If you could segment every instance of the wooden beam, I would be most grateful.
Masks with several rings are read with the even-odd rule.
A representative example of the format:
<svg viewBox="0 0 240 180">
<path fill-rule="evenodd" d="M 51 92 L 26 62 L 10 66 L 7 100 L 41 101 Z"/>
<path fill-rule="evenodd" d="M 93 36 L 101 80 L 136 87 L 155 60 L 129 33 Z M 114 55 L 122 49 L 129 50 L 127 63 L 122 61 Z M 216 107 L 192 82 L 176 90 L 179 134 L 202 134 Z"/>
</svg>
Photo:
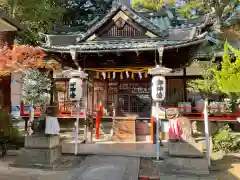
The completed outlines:
<svg viewBox="0 0 240 180">
<path fill-rule="evenodd" d="M 89 37 L 86 41 L 91 41 L 97 38 L 97 36 L 98 35 L 94 34 L 93 35 Z"/>
<path fill-rule="evenodd" d="M 154 34 L 149 31 L 146 31 L 145 35 L 146 35 L 152 38 L 158 37 L 158 36 Z"/>
<path fill-rule="evenodd" d="M 129 19 L 129 17 L 122 11 L 120 11 L 111 19 L 115 22 L 120 18 L 124 19 L 125 21 Z"/>
</svg>

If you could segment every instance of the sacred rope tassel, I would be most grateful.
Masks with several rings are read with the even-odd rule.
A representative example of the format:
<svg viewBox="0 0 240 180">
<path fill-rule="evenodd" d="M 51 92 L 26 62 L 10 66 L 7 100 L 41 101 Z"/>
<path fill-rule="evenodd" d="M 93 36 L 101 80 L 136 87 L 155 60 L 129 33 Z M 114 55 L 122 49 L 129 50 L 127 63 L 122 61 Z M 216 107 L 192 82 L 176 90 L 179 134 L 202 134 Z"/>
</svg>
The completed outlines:
<svg viewBox="0 0 240 180">
<path fill-rule="evenodd" d="M 117 78 L 116 77 L 116 73 L 114 71 L 113 73 L 113 79 Z"/>
<path fill-rule="evenodd" d="M 106 73 L 104 72 L 102 72 L 103 79 L 106 79 Z"/>
<path fill-rule="evenodd" d="M 129 73 L 130 72 L 126 71 L 126 77 L 129 78 Z"/>
<path fill-rule="evenodd" d="M 134 80 L 134 72 L 132 72 L 131 77 L 132 80 Z"/>
<path fill-rule="evenodd" d="M 111 77 L 111 72 L 108 72 L 108 79 L 112 78 Z"/>
<path fill-rule="evenodd" d="M 99 72 L 96 72 L 96 78 L 99 79 Z"/>
<path fill-rule="evenodd" d="M 145 78 L 149 77 L 148 76 L 148 72 L 146 71 L 144 75 Z"/>
<path fill-rule="evenodd" d="M 123 79 L 123 73 L 121 71 L 120 75 L 120 79 Z"/>
<path fill-rule="evenodd" d="M 139 79 L 142 79 L 142 74 L 143 73 L 139 72 L 138 71 Z"/>
</svg>

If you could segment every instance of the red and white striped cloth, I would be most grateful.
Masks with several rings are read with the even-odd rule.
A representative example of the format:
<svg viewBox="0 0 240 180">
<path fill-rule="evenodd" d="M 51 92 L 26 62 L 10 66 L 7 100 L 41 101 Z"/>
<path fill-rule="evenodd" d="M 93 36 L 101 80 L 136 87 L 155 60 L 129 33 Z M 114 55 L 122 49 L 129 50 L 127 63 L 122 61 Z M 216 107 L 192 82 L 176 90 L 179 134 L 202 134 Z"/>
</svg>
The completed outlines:
<svg viewBox="0 0 240 180">
<path fill-rule="evenodd" d="M 182 131 L 180 123 L 180 121 L 177 117 L 175 120 L 175 118 L 173 119 L 169 119 L 169 139 L 172 140 L 181 140 L 181 136 L 183 132 Z"/>
</svg>

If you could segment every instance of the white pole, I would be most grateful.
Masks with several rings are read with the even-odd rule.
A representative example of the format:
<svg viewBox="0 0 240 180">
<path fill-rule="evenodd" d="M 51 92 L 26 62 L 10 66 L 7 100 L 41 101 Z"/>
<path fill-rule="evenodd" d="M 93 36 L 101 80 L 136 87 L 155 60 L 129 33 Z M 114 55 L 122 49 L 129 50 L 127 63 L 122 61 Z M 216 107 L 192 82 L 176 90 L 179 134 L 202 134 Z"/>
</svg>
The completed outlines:
<svg viewBox="0 0 240 180">
<path fill-rule="evenodd" d="M 77 155 L 78 153 L 78 141 L 79 127 L 79 113 L 81 112 L 76 112 L 77 114 L 76 118 L 76 122 L 75 137 L 75 149 L 74 154 Z M 77 102 L 77 109 L 79 109 L 79 105 Z"/>
<path fill-rule="evenodd" d="M 210 144 L 210 138 L 209 127 L 208 112 L 208 100 L 209 99 L 205 98 L 204 103 L 204 119 L 205 135 L 206 148 L 207 152 L 206 150 L 206 155 L 208 163 L 209 169 L 211 166 L 211 159 Z"/>
<path fill-rule="evenodd" d="M 159 135 L 159 116 L 157 113 L 156 118 L 156 147 L 157 145 L 156 149 L 157 151 L 156 156 L 157 162 L 159 159 L 160 150 Z M 157 101 L 156 105 L 158 109 L 159 107 L 159 103 Z"/>
</svg>

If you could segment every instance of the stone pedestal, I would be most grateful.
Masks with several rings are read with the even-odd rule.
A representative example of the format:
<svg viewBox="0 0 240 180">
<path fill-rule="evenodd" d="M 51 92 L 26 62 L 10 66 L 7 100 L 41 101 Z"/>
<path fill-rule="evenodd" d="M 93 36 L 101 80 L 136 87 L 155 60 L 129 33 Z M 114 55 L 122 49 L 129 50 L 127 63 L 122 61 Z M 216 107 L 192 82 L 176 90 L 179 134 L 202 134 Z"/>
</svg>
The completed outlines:
<svg viewBox="0 0 240 180">
<path fill-rule="evenodd" d="M 20 166 L 39 166 L 50 167 L 54 166 L 54 165 L 61 156 L 61 149 L 59 137 L 58 135 L 49 136 L 43 135 L 34 135 L 30 136 L 26 136 L 25 139 L 25 147 L 24 147 L 15 164 L 15 165 Z"/>
<path fill-rule="evenodd" d="M 207 159 L 204 156 L 200 143 L 192 142 L 169 142 L 168 145 L 168 150 L 169 156 L 165 158 L 165 166 L 166 164 L 168 170 L 175 173 L 182 173 L 197 174 L 201 175 L 205 174 L 209 174 L 209 171 Z"/>
</svg>

